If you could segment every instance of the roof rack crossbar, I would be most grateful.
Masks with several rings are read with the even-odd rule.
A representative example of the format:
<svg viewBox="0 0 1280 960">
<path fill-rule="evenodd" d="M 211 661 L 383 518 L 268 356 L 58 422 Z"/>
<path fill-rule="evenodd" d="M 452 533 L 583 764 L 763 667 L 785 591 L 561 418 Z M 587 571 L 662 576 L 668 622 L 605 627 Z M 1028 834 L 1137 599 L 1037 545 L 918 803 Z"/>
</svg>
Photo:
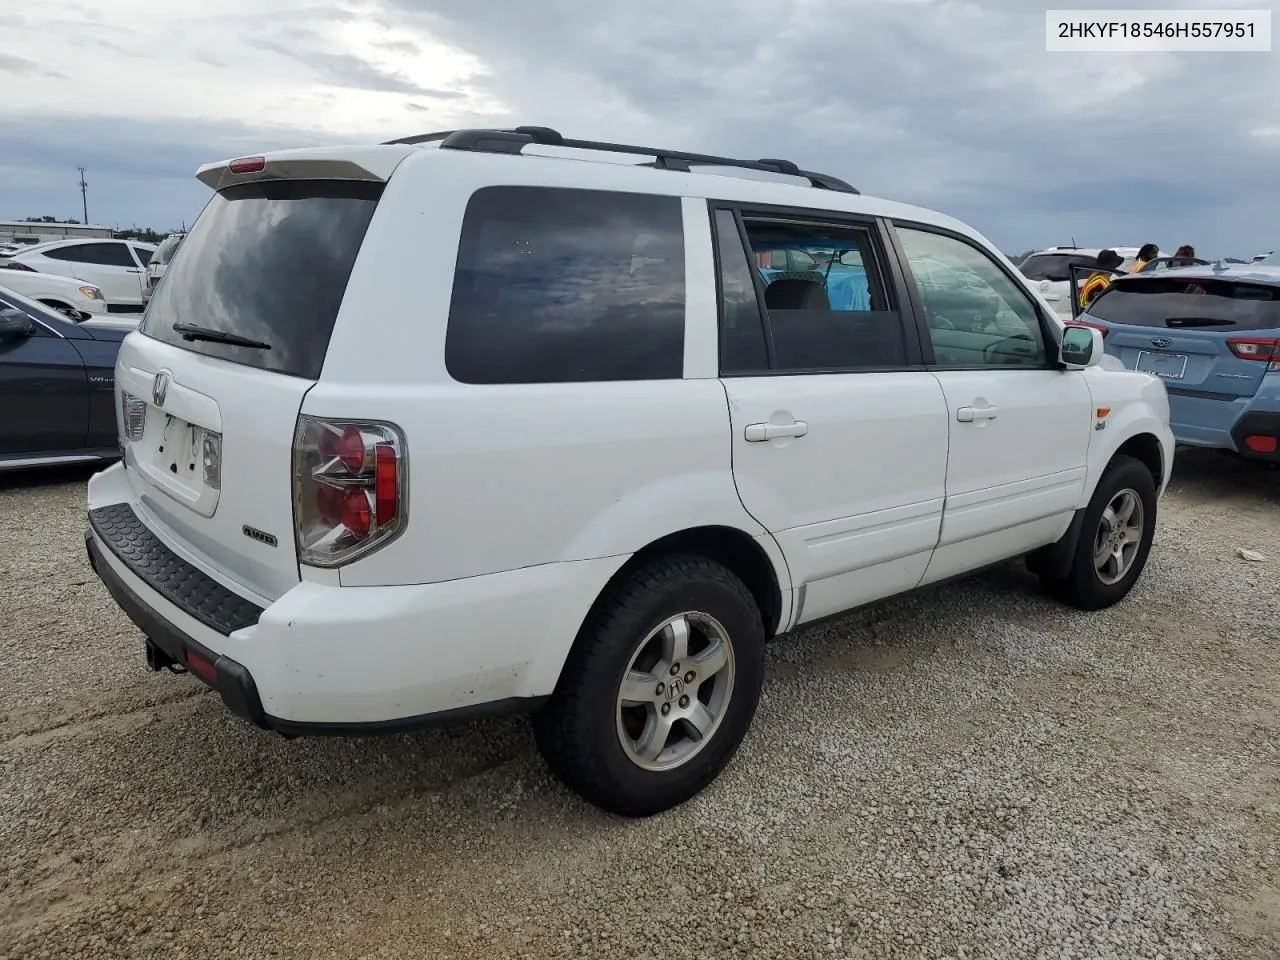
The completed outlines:
<svg viewBox="0 0 1280 960">
<path fill-rule="evenodd" d="M 748 169 L 806 178 L 812 187 L 846 193 L 859 194 L 858 190 L 843 180 L 829 175 L 801 169 L 794 162 L 778 159 L 745 160 L 641 146 L 564 138 L 559 132 L 547 127 L 520 126 L 513 129 L 463 129 L 410 136 L 385 142 L 389 144 L 418 144 L 438 141 L 441 148 L 507 154 L 520 154 L 526 146 L 534 144 L 572 149 L 654 157 L 652 162 L 640 165 L 688 173 L 692 166 L 712 166 Z"/>
</svg>

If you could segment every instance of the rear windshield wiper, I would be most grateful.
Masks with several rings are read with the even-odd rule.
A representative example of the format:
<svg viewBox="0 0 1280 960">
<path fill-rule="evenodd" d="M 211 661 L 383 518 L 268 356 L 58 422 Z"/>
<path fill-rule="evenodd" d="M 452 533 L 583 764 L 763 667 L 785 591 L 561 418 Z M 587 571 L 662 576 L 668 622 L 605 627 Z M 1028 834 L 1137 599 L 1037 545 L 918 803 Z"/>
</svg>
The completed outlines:
<svg viewBox="0 0 1280 960">
<path fill-rule="evenodd" d="M 271 350 L 270 344 L 214 329 L 186 323 L 179 322 L 173 324 L 171 329 L 180 334 L 185 341 L 205 341 L 256 349 Z"/>
<path fill-rule="evenodd" d="M 1205 317 L 1171 317 L 1166 319 L 1165 323 L 1167 327 L 1198 327 L 1221 326 L 1235 326 L 1234 321 L 1228 319 Z"/>
</svg>

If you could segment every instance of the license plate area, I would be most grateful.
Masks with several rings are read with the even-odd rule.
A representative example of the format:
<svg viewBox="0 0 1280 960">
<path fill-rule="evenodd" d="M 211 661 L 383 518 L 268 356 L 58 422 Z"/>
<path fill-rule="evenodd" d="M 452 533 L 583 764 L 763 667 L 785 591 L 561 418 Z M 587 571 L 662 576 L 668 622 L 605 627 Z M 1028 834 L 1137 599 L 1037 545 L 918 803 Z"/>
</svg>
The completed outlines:
<svg viewBox="0 0 1280 960">
<path fill-rule="evenodd" d="M 1185 376 L 1188 359 L 1186 355 L 1171 354 L 1147 351 L 1140 351 L 1137 355 L 1135 366 L 1136 371 L 1149 373 L 1167 379 L 1182 380 Z"/>
<path fill-rule="evenodd" d="M 135 453 L 136 464 L 151 484 L 201 515 L 211 516 L 220 494 L 221 434 L 152 406 L 148 412 L 145 447 Z"/>
</svg>

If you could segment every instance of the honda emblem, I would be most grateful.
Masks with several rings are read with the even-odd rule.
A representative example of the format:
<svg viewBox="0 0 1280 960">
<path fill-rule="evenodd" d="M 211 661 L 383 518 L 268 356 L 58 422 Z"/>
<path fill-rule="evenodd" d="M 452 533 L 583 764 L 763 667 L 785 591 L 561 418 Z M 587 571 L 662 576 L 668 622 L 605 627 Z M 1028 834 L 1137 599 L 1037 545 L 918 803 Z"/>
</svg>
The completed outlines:
<svg viewBox="0 0 1280 960">
<path fill-rule="evenodd" d="M 156 407 L 163 407 L 170 379 L 170 375 L 166 372 L 161 372 L 156 375 L 153 383 L 152 396 L 153 402 Z"/>
</svg>

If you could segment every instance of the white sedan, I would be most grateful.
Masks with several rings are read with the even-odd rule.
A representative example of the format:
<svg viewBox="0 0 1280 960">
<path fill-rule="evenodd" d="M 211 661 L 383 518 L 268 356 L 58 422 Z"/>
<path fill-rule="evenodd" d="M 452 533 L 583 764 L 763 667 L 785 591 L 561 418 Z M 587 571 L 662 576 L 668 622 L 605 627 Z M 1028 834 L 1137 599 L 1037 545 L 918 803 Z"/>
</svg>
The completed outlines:
<svg viewBox="0 0 1280 960">
<path fill-rule="evenodd" d="M 98 286 L 78 280 L 56 275 L 33 271 L 29 268 L 7 266 L 7 261 L 0 261 L 0 285 L 52 308 L 69 314 L 78 311 L 96 316 L 107 313 L 107 305 L 103 292 Z"/>
<path fill-rule="evenodd" d="M 141 312 L 144 306 L 143 289 L 143 272 L 156 248 L 153 244 L 115 239 L 96 238 L 51 241 L 31 246 L 8 258 L 7 263 L 10 267 L 16 264 L 41 272 L 77 279 L 102 290 L 110 312 Z"/>
</svg>

